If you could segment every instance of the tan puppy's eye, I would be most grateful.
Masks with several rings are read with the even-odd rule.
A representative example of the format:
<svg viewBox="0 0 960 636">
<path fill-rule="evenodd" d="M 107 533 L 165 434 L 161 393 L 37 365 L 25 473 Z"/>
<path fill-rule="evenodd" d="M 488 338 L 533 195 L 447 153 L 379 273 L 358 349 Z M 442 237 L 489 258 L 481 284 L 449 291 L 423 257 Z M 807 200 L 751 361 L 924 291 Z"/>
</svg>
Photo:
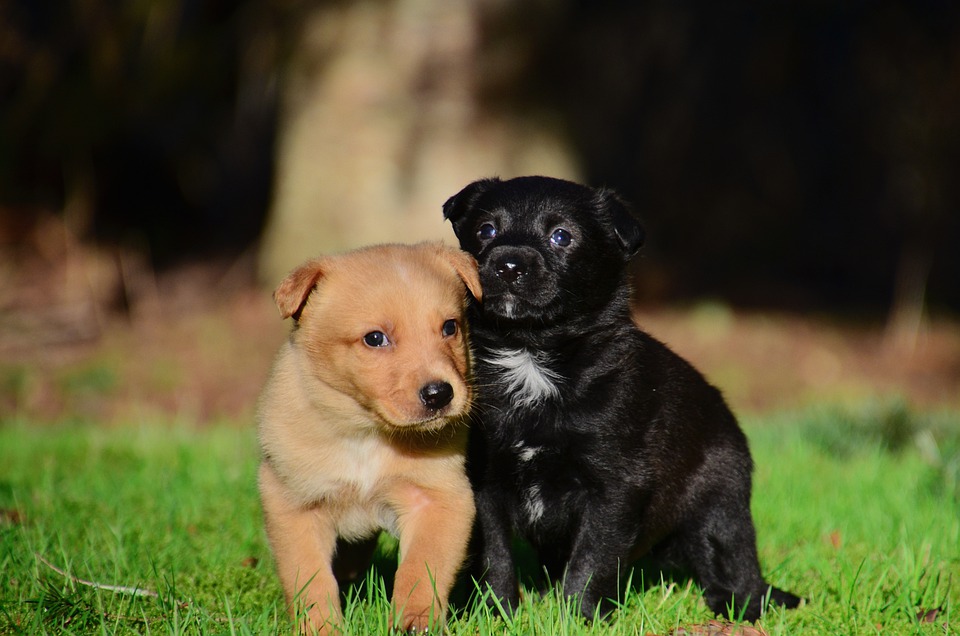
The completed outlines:
<svg viewBox="0 0 960 636">
<path fill-rule="evenodd" d="M 382 332 L 378 331 L 373 331 L 363 336 L 363 341 L 367 346 L 376 348 L 388 346 L 390 342 L 386 335 Z"/>
<path fill-rule="evenodd" d="M 443 323 L 441 332 L 444 337 L 450 337 L 456 335 L 458 330 L 458 326 L 457 321 L 453 319 L 449 319 Z"/>
</svg>

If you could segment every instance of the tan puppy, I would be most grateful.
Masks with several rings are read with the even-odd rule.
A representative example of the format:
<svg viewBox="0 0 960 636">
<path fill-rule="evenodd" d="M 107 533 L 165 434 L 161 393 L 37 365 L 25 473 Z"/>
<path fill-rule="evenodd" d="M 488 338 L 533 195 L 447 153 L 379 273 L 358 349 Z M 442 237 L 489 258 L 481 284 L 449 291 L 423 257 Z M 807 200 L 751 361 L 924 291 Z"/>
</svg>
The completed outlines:
<svg viewBox="0 0 960 636">
<path fill-rule="evenodd" d="M 365 571 L 381 528 L 399 537 L 400 562 L 395 578 L 393 600 L 397 626 L 410 631 L 424 630 L 443 619 L 451 587 L 465 555 L 474 514 L 473 496 L 465 472 L 466 417 L 471 401 L 468 352 L 463 319 L 467 288 L 478 299 L 481 294 L 475 261 L 465 253 L 435 242 L 416 245 L 383 245 L 311 260 L 291 273 L 273 294 L 282 316 L 295 319 L 291 336 L 281 349 L 259 404 L 259 435 L 263 458 L 259 475 L 259 486 L 269 539 L 285 594 L 295 618 L 300 604 L 307 609 L 304 631 L 334 632 L 341 618 L 338 582 Z"/>
</svg>

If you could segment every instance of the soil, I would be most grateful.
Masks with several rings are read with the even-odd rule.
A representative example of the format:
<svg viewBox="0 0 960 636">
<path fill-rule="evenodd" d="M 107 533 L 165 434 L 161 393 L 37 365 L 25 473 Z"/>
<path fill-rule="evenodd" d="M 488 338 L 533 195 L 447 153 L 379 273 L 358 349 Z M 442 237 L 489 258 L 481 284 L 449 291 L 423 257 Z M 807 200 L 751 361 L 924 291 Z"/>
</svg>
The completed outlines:
<svg viewBox="0 0 960 636">
<path fill-rule="evenodd" d="M 289 329 L 272 303 L 270 291 L 253 284 L 253 255 L 183 266 L 157 276 L 135 252 L 87 248 L 70 239 L 69 234 L 34 225 L 27 228 L 0 227 L 0 417 L 45 422 L 69 420 L 122 424 L 157 418 L 201 424 L 224 420 L 252 426 L 256 399 L 276 351 Z M 944 317 L 927 318 L 913 334 L 891 334 L 879 320 L 845 320 L 832 316 L 736 310 L 720 302 L 701 302 L 681 307 L 637 307 L 638 323 L 702 370 L 740 413 L 760 414 L 818 403 L 854 403 L 870 400 L 902 400 L 913 409 L 960 409 L 960 322 Z"/>
</svg>

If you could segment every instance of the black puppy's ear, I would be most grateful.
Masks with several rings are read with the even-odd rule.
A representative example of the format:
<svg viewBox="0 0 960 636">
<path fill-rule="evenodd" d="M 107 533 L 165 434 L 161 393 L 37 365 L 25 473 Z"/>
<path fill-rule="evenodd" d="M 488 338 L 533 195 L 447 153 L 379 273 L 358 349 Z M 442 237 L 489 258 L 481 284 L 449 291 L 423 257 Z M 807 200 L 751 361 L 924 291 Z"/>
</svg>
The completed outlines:
<svg viewBox="0 0 960 636">
<path fill-rule="evenodd" d="M 641 223 L 634 215 L 628 206 L 615 192 L 608 190 L 598 190 L 601 205 L 608 210 L 616 236 L 627 254 L 631 256 L 637 253 L 644 243 L 645 237 L 645 232 Z"/>
<path fill-rule="evenodd" d="M 498 178 L 488 178 L 475 181 L 469 184 L 458 193 L 449 198 L 443 205 L 443 214 L 444 220 L 450 220 L 455 232 L 459 237 L 458 225 L 482 194 L 502 181 Z"/>
</svg>

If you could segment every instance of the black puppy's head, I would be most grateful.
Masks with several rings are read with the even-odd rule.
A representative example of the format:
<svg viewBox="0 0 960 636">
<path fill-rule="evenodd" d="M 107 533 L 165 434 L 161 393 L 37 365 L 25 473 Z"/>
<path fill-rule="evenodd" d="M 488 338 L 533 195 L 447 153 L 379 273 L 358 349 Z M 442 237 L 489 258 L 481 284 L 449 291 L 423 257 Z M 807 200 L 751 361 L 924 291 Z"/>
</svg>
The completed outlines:
<svg viewBox="0 0 960 636">
<path fill-rule="evenodd" d="M 504 181 L 494 178 L 473 182 L 444 204 L 444 218 L 450 220 L 462 248 L 477 258 L 484 295 L 483 313 L 499 320 L 548 324 L 573 316 L 585 316 L 606 306 L 623 284 L 626 263 L 642 246 L 644 234 L 641 224 L 613 192 L 546 177 L 522 177 Z"/>
</svg>

